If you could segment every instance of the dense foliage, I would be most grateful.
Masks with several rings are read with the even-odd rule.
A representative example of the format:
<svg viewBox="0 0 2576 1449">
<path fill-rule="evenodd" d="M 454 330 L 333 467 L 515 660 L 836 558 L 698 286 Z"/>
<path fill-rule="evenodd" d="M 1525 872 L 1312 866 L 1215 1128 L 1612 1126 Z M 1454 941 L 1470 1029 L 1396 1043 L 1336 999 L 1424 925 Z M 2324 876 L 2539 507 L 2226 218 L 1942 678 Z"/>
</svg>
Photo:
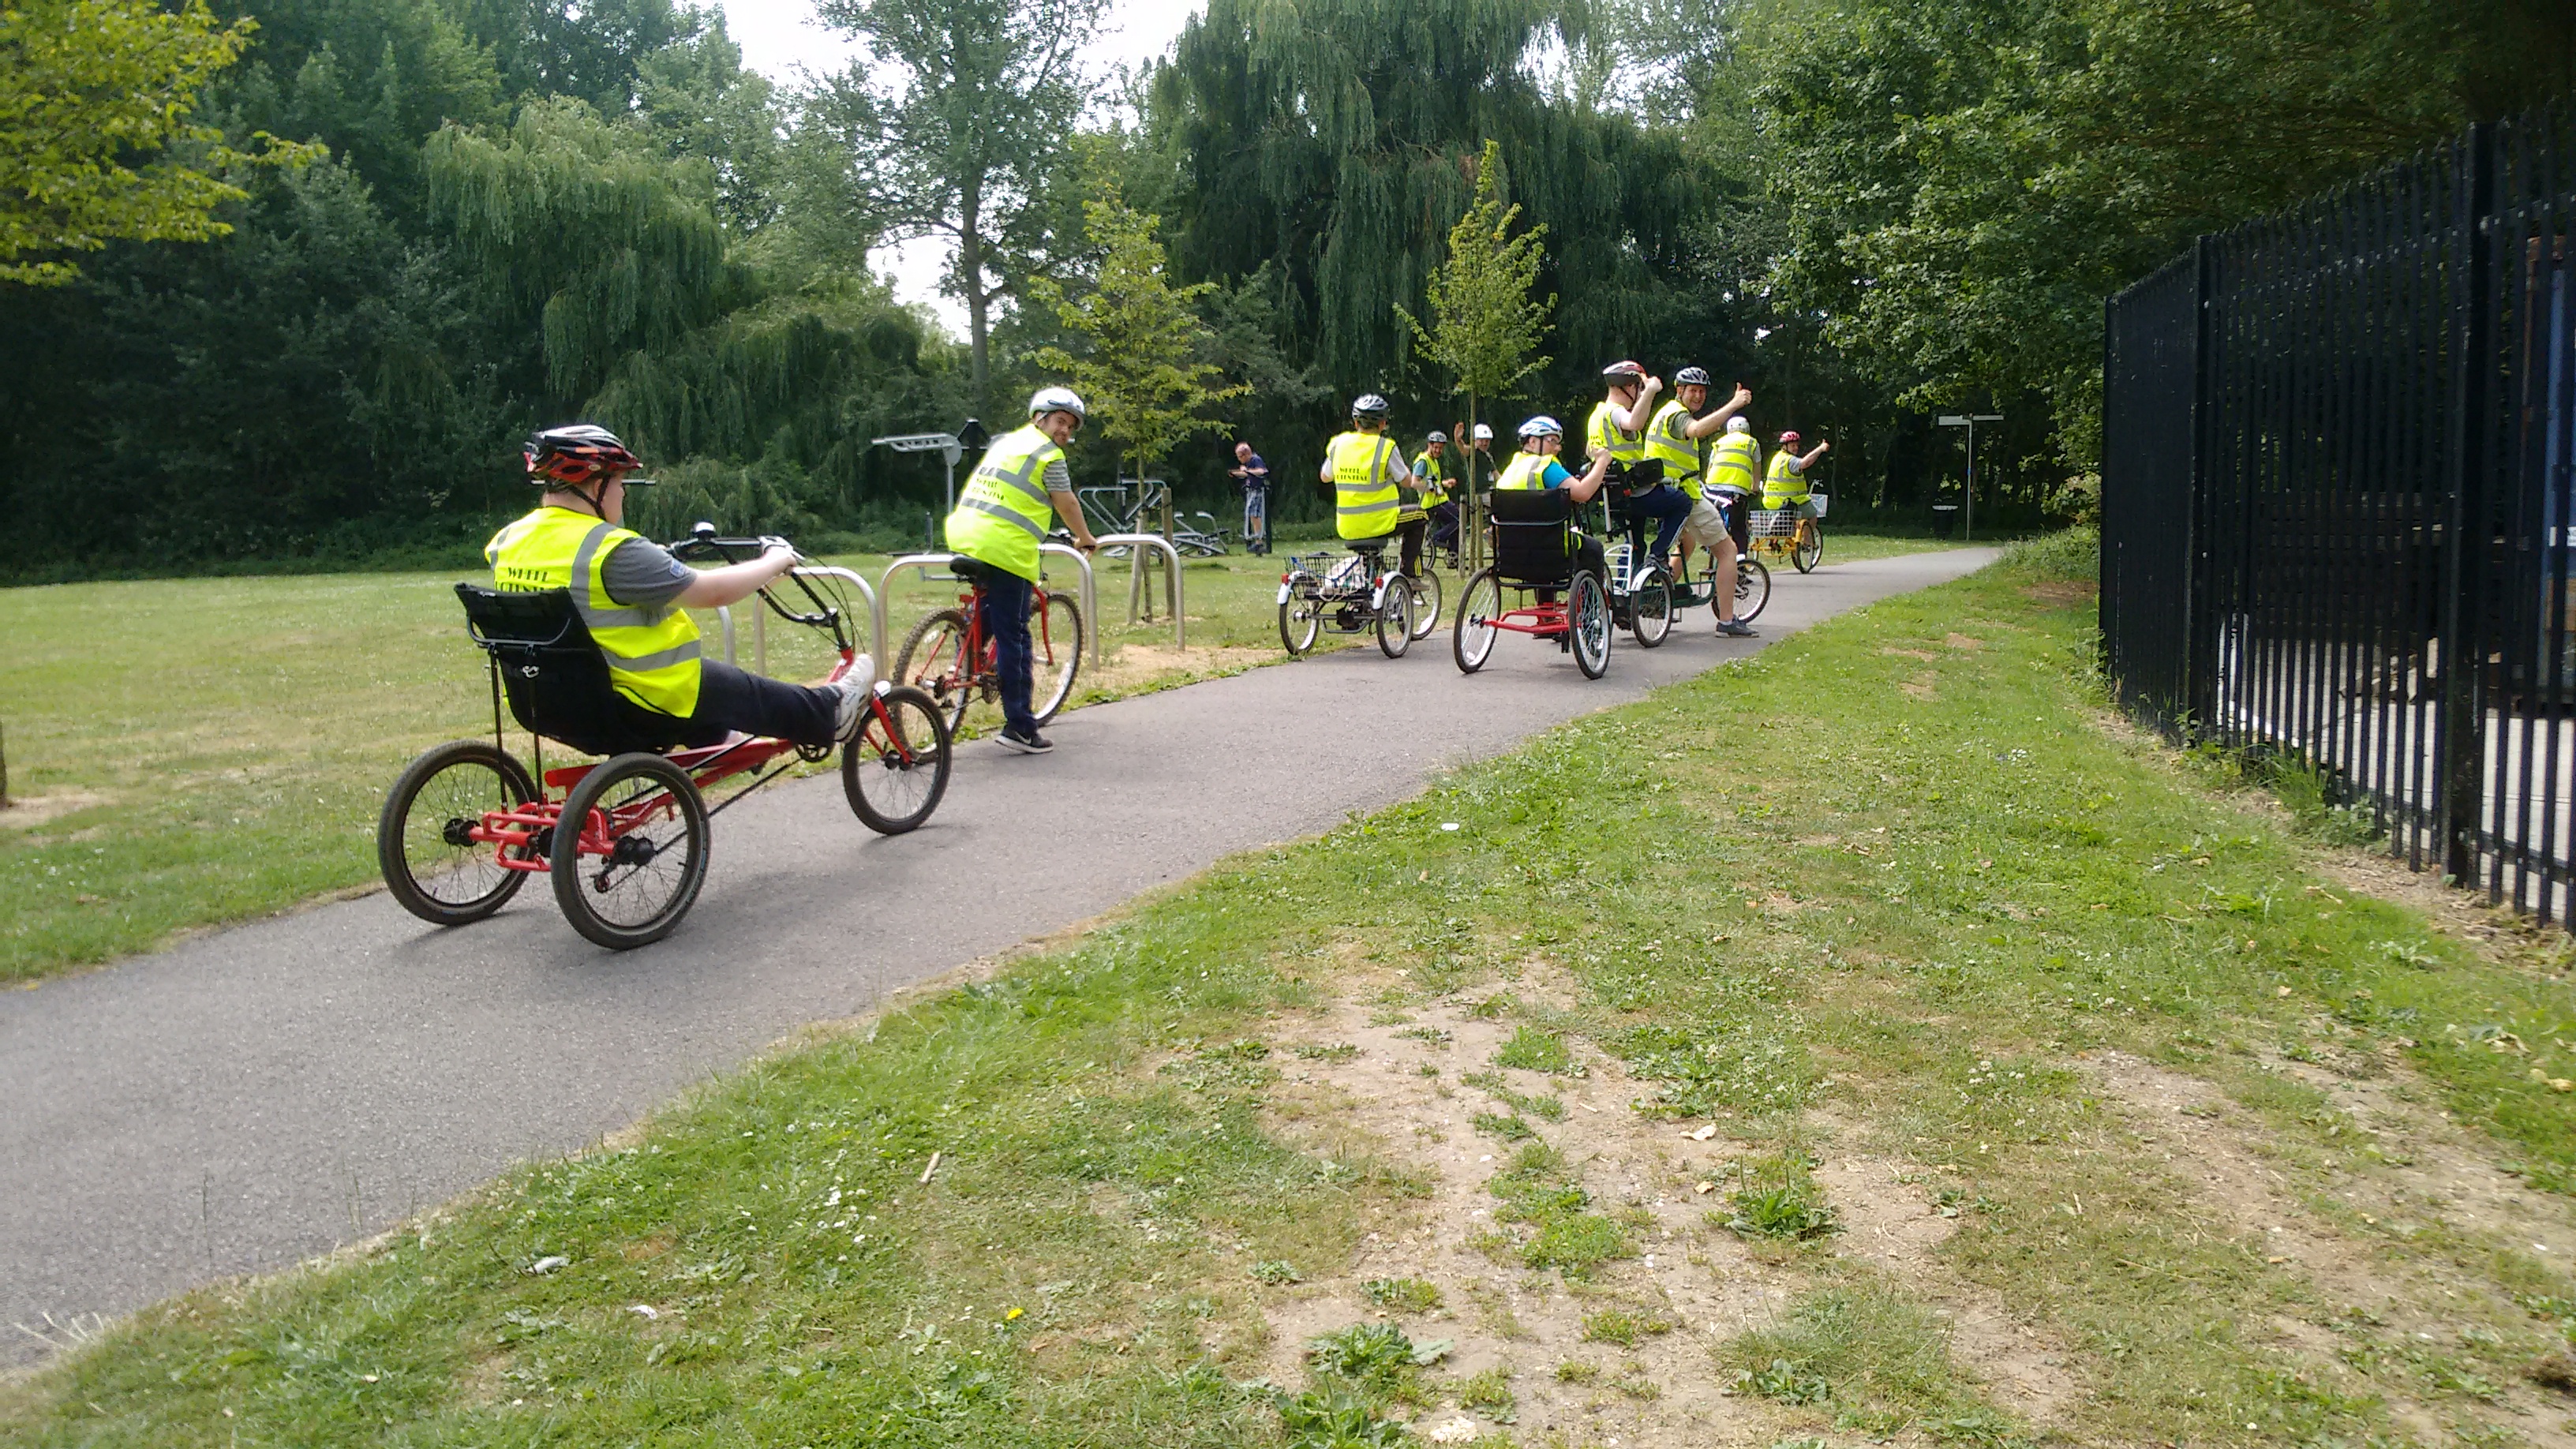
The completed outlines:
<svg viewBox="0 0 2576 1449">
<path fill-rule="evenodd" d="M 1165 63 L 1121 79 L 1080 67 L 1103 0 L 833 0 L 821 8 L 869 57 L 847 74 L 788 89 L 744 71 L 716 13 L 661 0 L 212 0 L 156 12 L 239 59 L 89 55 L 103 103 L 162 95 L 167 162 L 196 168 L 174 218 L 73 240 L 62 226 L 0 259 L 62 285 L 0 281 L 0 496 L 23 535 L 3 577 L 464 548 L 524 501 L 514 444 L 528 426 L 585 416 L 622 429 L 663 475 L 641 521 L 919 536 L 937 467 L 869 447 L 872 436 L 1009 416 L 1051 357 L 1102 358 L 1082 326 L 1159 251 L 1150 289 L 1179 303 L 1154 364 L 1207 381 L 1218 424 L 1162 462 L 1195 506 L 1216 507 L 1234 436 L 1271 456 L 1287 520 L 1321 513 L 1322 495 L 1297 487 L 1352 394 L 1387 392 L 1411 435 L 1458 420 L 1462 371 L 1412 330 L 1480 186 L 1533 238 L 1529 298 L 1557 297 L 1543 367 L 1474 402 L 1487 422 L 1589 408 L 1603 362 L 1633 355 L 1664 375 L 1688 363 L 1755 388 L 1754 422 L 1836 441 L 1824 479 L 1853 504 L 1918 505 L 1957 475 L 1957 442 L 1930 415 L 1969 406 L 2008 415 L 1978 470 L 2004 504 L 2035 510 L 2093 452 L 2101 298 L 2187 243 L 2490 117 L 2576 86 L 2576 20 L 2554 0 L 1743 0 L 1594 7 L 1553 0 L 1210 0 Z M 869 272 L 869 249 L 900 235 L 945 235 L 970 337 L 952 340 Z M 119 149 L 64 142 L 62 164 L 158 175 L 147 136 Z M 1159 225 L 1108 247 L 1085 228 L 1111 199 Z M 1114 448 L 1076 448 L 1079 476 L 1106 480 Z M 247 165 L 271 134 L 305 165 Z"/>
</svg>

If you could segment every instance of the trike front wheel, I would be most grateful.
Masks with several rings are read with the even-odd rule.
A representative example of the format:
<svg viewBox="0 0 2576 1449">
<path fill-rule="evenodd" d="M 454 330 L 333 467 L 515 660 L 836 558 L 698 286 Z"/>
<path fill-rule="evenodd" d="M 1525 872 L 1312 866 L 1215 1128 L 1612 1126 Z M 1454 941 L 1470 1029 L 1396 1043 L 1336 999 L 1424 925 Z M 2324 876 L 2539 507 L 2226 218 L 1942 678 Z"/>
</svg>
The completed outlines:
<svg viewBox="0 0 2576 1449">
<path fill-rule="evenodd" d="M 1462 673 L 1473 674 L 1482 668 L 1489 658 L 1499 631 L 1494 622 L 1503 613 L 1500 581 L 1493 570 L 1485 569 L 1474 574 L 1464 587 L 1453 625 L 1453 659 Z"/>
<path fill-rule="evenodd" d="M 613 757 L 584 776 L 567 797 L 555 829 L 549 871 L 557 901 L 570 924 L 586 939 L 615 951 L 635 948 L 664 938 L 689 911 L 705 880 L 712 827 L 703 797 L 690 776 L 670 760 L 655 754 L 635 753 Z"/>
<path fill-rule="evenodd" d="M 388 793 L 376 828 L 380 868 L 390 893 L 407 911 L 430 923 L 447 927 L 484 919 L 516 894 L 530 872 L 504 867 L 499 846 L 470 840 L 468 832 L 481 825 L 486 812 L 508 810 L 538 801 L 538 791 L 524 766 L 489 740 L 460 740 L 436 747 L 412 761 Z"/>
<path fill-rule="evenodd" d="M 844 747 L 841 771 L 847 801 L 861 822 L 882 835 L 910 832 L 928 820 L 944 795 L 952 760 L 952 734 L 934 699 L 919 689 L 897 685 L 873 699 L 858 734 Z"/>
</svg>

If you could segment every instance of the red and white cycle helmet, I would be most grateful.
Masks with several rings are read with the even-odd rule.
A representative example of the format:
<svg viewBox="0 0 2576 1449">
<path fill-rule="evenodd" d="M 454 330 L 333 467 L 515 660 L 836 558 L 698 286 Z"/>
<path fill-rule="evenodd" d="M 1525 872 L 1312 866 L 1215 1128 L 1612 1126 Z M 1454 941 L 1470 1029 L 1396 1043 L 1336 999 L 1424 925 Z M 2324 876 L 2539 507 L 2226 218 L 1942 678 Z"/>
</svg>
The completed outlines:
<svg viewBox="0 0 2576 1449">
<path fill-rule="evenodd" d="M 582 485 L 642 469 L 642 462 L 611 432 L 597 425 L 577 424 L 544 429 L 530 435 L 522 449 L 529 483 L 548 488 Z M 630 483 L 642 483 L 650 480 L 629 478 Z"/>
</svg>

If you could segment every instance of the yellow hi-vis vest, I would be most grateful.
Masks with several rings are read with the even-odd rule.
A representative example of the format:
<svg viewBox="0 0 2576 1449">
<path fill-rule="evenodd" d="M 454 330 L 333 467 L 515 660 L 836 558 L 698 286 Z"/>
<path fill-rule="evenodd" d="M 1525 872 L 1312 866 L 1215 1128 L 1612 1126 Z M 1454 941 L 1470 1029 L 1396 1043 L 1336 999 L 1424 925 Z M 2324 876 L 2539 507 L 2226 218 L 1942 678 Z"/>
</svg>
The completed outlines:
<svg viewBox="0 0 2576 1449">
<path fill-rule="evenodd" d="M 700 633 L 686 611 L 675 604 L 639 608 L 617 604 L 606 591 L 604 573 L 609 556 L 618 545 L 641 535 L 583 512 L 547 505 L 505 526 L 486 544 L 496 588 L 509 593 L 566 589 L 607 664 L 612 685 L 645 707 L 682 718 L 695 713 L 701 678 Z"/>
<path fill-rule="evenodd" d="M 1420 496 L 1425 506 L 1433 506 L 1448 500 L 1448 480 L 1446 460 L 1431 457 L 1427 450 L 1413 460 L 1412 469 Z"/>
<path fill-rule="evenodd" d="M 1617 426 L 1613 416 L 1614 405 L 1605 399 L 1592 410 L 1587 426 L 1588 449 L 1595 454 L 1606 452 L 1624 468 L 1643 461 L 1648 452 L 1643 432 L 1628 431 Z"/>
<path fill-rule="evenodd" d="M 1760 446 L 1754 434 L 1747 432 L 1724 432 L 1715 441 L 1711 454 L 1703 496 L 1721 486 L 1731 486 L 1749 494 L 1759 491 L 1761 471 Z"/>
<path fill-rule="evenodd" d="M 1399 519 L 1399 491 L 1387 462 L 1397 455 L 1393 440 L 1382 433 L 1347 432 L 1332 439 L 1327 450 L 1337 497 L 1337 536 L 1347 540 L 1380 538 L 1395 531 Z"/>
<path fill-rule="evenodd" d="M 1032 581 L 1039 576 L 1040 545 L 1055 515 L 1045 479 L 1051 465 L 1065 460 L 1061 447 L 1031 424 L 1001 436 L 986 449 L 943 527 L 949 549 Z"/>
<path fill-rule="evenodd" d="M 1497 490 L 1543 490 L 1547 486 L 1544 481 L 1544 474 L 1547 464 L 1554 460 L 1547 455 L 1524 451 L 1514 455 L 1494 485 Z"/>
<path fill-rule="evenodd" d="M 1702 451 L 1706 445 L 1705 440 L 1689 438 L 1683 430 L 1692 419 L 1691 412 L 1676 398 L 1662 405 L 1649 422 L 1645 438 L 1646 456 L 1664 462 L 1666 482 L 1686 489 L 1702 472 Z"/>
<path fill-rule="evenodd" d="M 1790 466 L 1797 455 L 1788 448 L 1780 448 L 1773 453 L 1764 485 L 1763 508 L 1775 509 L 1807 502 L 1810 496 L 1809 486 L 1802 473 Z"/>
</svg>

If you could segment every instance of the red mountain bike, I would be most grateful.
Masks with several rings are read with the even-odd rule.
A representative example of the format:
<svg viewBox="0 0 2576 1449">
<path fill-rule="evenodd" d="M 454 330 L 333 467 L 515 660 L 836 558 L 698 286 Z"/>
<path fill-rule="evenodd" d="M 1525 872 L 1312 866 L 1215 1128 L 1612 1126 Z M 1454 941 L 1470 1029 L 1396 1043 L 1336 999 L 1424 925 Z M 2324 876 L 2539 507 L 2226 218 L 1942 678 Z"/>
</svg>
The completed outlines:
<svg viewBox="0 0 2576 1449">
<path fill-rule="evenodd" d="M 940 609 L 920 620 L 904 642 L 891 675 L 896 682 L 917 687 L 932 698 L 953 732 L 960 729 L 978 698 L 998 708 L 1000 684 L 994 645 L 981 628 L 981 583 L 960 575 L 969 588 L 959 595 L 959 607 Z M 1032 712 L 1041 727 L 1059 713 L 1073 692 L 1086 642 L 1081 612 L 1073 597 L 1048 591 L 1041 582 L 1033 590 L 1030 616 Z"/>
</svg>

